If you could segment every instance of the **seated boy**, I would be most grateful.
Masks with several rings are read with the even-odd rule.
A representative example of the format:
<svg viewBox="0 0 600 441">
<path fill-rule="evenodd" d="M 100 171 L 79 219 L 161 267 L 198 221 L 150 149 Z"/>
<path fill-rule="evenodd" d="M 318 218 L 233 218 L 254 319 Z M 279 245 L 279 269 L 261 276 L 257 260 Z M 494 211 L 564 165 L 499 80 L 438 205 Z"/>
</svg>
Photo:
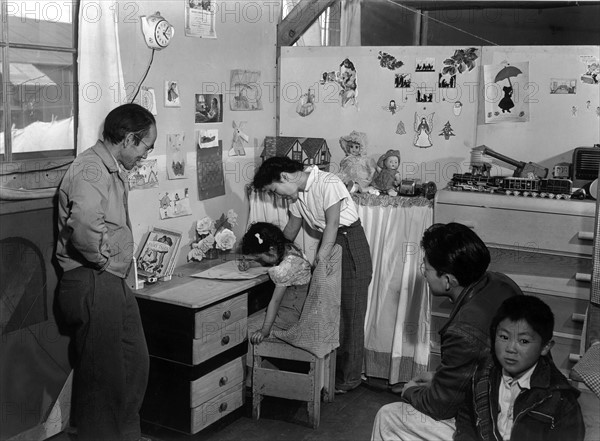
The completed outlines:
<svg viewBox="0 0 600 441">
<path fill-rule="evenodd" d="M 480 364 L 473 378 L 471 391 L 457 417 L 455 440 L 583 440 L 585 431 L 581 410 L 578 401 L 579 391 L 571 386 L 552 361 L 550 351 L 554 343 L 552 339 L 554 322 L 553 314 L 548 306 L 535 296 L 514 296 L 503 302 L 492 321 L 490 329 L 493 351 L 488 360 Z"/>
</svg>

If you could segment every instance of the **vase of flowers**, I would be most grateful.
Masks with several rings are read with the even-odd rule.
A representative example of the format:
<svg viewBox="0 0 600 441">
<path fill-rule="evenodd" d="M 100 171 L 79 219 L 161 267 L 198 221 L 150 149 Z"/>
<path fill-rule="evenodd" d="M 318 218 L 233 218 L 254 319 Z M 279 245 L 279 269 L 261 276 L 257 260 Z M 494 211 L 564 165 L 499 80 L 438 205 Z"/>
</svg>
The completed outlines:
<svg viewBox="0 0 600 441">
<path fill-rule="evenodd" d="M 201 261 L 204 259 L 213 259 L 219 257 L 219 255 L 232 249 L 236 242 L 236 237 L 232 230 L 237 224 L 238 216 L 235 211 L 230 209 L 227 213 L 223 213 L 219 219 L 215 221 L 208 216 L 196 221 L 196 228 L 197 240 L 191 244 L 191 249 L 187 256 L 188 260 Z"/>
</svg>

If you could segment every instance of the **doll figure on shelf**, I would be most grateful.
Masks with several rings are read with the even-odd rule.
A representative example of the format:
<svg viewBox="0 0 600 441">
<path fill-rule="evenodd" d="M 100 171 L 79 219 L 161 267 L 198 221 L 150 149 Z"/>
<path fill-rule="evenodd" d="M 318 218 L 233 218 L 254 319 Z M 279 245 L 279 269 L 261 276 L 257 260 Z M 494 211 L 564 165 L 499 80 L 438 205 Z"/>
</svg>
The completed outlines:
<svg viewBox="0 0 600 441">
<path fill-rule="evenodd" d="M 392 196 L 397 196 L 398 193 L 396 189 L 400 182 L 401 177 L 398 170 L 400 163 L 400 154 L 399 150 L 389 150 L 380 157 L 377 163 L 377 170 L 374 175 L 371 185 L 380 194 L 386 194 Z"/>
<path fill-rule="evenodd" d="M 375 172 L 375 162 L 366 156 L 367 142 L 367 135 L 363 132 L 352 131 L 349 135 L 340 137 L 339 142 L 346 155 L 340 162 L 340 170 L 338 175 L 351 193 L 356 192 L 367 192 L 369 188 L 372 178 Z"/>
</svg>

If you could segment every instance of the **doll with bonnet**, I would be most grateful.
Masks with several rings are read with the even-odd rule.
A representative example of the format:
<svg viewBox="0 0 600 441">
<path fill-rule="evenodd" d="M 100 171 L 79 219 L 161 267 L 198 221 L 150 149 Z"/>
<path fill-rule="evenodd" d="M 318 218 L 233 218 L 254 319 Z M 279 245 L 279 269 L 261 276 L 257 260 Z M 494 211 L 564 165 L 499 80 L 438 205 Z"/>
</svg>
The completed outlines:
<svg viewBox="0 0 600 441">
<path fill-rule="evenodd" d="M 400 154 L 399 150 L 389 150 L 380 157 L 377 163 L 377 170 L 370 185 L 381 193 L 387 194 L 391 196 L 395 196 L 398 194 L 396 188 L 400 182 L 400 174 L 398 170 L 400 163 Z"/>
<path fill-rule="evenodd" d="M 367 140 L 367 135 L 363 132 L 352 131 L 349 135 L 340 137 L 339 142 L 346 155 L 340 162 L 340 170 L 338 175 L 351 193 L 356 191 L 365 192 L 369 191 L 371 181 L 375 170 L 374 162 L 366 156 Z"/>
</svg>

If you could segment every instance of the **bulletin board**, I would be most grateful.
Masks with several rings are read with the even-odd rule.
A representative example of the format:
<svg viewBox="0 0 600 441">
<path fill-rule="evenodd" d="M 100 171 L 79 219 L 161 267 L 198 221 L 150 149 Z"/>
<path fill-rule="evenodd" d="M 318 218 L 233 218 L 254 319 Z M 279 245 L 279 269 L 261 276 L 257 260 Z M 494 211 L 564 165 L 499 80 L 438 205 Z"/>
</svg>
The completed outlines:
<svg viewBox="0 0 600 441">
<path fill-rule="evenodd" d="M 333 172 L 344 155 L 338 139 L 354 130 L 365 132 L 368 138 L 368 154 L 375 160 L 389 149 L 398 149 L 402 156 L 400 169 L 403 178 L 435 182 L 439 188 L 445 186 L 454 173 L 470 172 L 471 149 L 483 144 L 504 155 L 520 161 L 531 161 L 550 167 L 561 161 L 571 162 L 573 148 L 600 143 L 599 87 L 587 70 L 600 58 L 599 46 L 476 46 L 472 69 L 463 67 L 451 81 L 441 74 L 458 52 L 465 53 L 470 47 L 438 46 L 412 47 L 288 47 L 281 50 L 279 136 L 325 137 L 331 150 Z M 345 70 L 349 59 L 356 74 L 356 95 L 350 98 L 340 77 Z M 504 65 L 520 66 L 522 73 L 513 78 L 495 81 L 494 77 Z M 505 113 L 499 106 L 509 80 L 514 87 L 515 107 L 505 106 Z M 423 116 L 432 118 L 429 140 L 416 129 Z M 501 161 L 493 160 L 496 174 L 510 175 L 513 170 Z M 431 94 L 431 100 L 419 101 L 420 93 Z M 395 104 L 394 112 L 389 109 L 392 99 Z M 411 84 L 406 87 L 407 77 Z"/>
</svg>

